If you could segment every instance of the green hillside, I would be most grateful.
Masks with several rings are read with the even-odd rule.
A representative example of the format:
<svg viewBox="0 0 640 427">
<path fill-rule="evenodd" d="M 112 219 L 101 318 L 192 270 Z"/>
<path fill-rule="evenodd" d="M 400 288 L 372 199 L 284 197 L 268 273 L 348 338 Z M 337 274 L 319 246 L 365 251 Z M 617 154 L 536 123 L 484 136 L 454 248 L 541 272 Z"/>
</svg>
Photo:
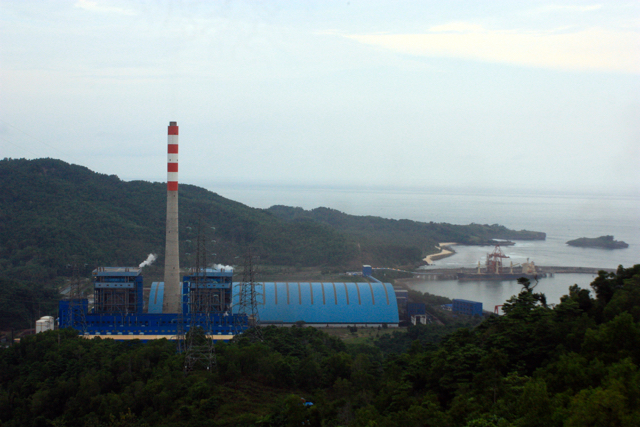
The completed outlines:
<svg viewBox="0 0 640 427">
<path fill-rule="evenodd" d="M 0 179 L 3 184 L 0 191 L 0 275 L 28 281 L 50 279 L 69 274 L 73 257 L 77 256 L 85 274 L 97 265 L 138 265 L 151 253 L 159 254 L 158 265 L 163 262 L 166 202 L 166 184 L 138 181 L 126 182 L 113 175 L 96 174 L 87 168 L 52 159 L 5 159 L 0 162 Z M 497 225 L 450 225 L 347 215 L 331 209 L 319 208 L 312 211 L 278 206 L 267 210 L 252 208 L 196 186 L 180 185 L 180 208 L 181 261 L 184 267 L 191 265 L 200 217 L 208 234 L 210 261 L 225 264 L 238 264 L 238 257 L 243 255 L 248 244 L 261 258 L 261 263 L 274 265 L 307 266 L 356 267 L 364 263 L 390 266 L 417 263 L 426 255 L 435 251 L 434 245 L 441 241 L 455 241 L 463 243 L 485 243 L 492 238 L 544 238 L 544 233 L 516 232 Z"/>
<path fill-rule="evenodd" d="M 166 204 L 166 184 L 139 181 L 125 182 L 116 177 L 95 173 L 86 168 L 52 159 L 0 161 L 0 178 L 3 184 L 0 194 L 0 267 L 2 274 L 31 280 L 49 278 L 64 274 L 75 254 L 91 268 L 100 265 L 137 265 L 151 253 L 158 254 L 161 263 L 164 249 Z M 210 260 L 221 263 L 233 263 L 235 257 L 243 253 L 247 245 L 253 245 L 266 263 L 312 265 L 341 264 L 354 258 L 354 250 L 342 235 L 329 227 L 310 221 L 287 224 L 264 210 L 251 208 L 192 185 L 180 185 L 180 227 L 182 262 L 186 266 L 191 262 L 187 253 L 195 250 L 199 217 L 203 222 L 203 229 L 210 231 L 209 251 L 217 255 Z"/>
<path fill-rule="evenodd" d="M 422 254 L 432 252 L 433 246 L 441 242 L 455 242 L 467 245 L 490 245 L 495 243 L 491 239 L 536 240 L 542 240 L 546 239 L 546 234 L 534 231 L 515 231 L 498 224 L 488 225 L 473 224 L 465 225 L 457 225 L 442 223 L 412 221 L 407 219 L 398 220 L 382 218 L 374 216 L 360 216 L 348 215 L 334 209 L 318 208 L 307 211 L 301 208 L 294 208 L 286 206 L 272 206 L 268 211 L 283 219 L 293 223 L 303 220 L 312 220 L 329 226 L 352 237 L 357 242 L 380 248 L 403 247 L 413 248 Z"/>
</svg>

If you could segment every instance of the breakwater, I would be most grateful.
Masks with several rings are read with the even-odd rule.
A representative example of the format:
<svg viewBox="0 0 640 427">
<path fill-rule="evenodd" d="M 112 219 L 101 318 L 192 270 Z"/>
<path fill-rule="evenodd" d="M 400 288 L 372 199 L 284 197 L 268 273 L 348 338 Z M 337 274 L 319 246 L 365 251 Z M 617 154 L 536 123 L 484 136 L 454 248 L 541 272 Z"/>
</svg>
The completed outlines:
<svg viewBox="0 0 640 427">
<path fill-rule="evenodd" d="M 568 274 L 572 273 L 587 274 L 598 274 L 599 271 L 604 271 L 608 273 L 616 272 L 616 269 L 610 268 L 602 268 L 580 267 L 551 266 L 536 266 L 539 271 L 548 273 L 557 274 Z"/>
</svg>

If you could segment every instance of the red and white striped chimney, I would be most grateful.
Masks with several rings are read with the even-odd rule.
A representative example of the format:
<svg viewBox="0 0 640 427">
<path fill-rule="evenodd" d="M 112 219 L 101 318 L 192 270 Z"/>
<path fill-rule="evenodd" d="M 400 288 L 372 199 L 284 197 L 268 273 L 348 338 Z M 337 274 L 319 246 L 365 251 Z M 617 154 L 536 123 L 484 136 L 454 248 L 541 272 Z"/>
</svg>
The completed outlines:
<svg viewBox="0 0 640 427">
<path fill-rule="evenodd" d="M 166 235 L 164 291 L 163 313 L 179 313 L 183 311 L 180 303 L 181 295 L 179 260 L 178 210 L 178 129 L 177 122 L 170 122 L 168 129 L 168 145 L 167 184 L 167 212 Z"/>
<path fill-rule="evenodd" d="M 170 122 L 168 129 L 168 162 L 167 191 L 178 191 L 178 139 L 179 129 L 176 122 Z"/>
</svg>

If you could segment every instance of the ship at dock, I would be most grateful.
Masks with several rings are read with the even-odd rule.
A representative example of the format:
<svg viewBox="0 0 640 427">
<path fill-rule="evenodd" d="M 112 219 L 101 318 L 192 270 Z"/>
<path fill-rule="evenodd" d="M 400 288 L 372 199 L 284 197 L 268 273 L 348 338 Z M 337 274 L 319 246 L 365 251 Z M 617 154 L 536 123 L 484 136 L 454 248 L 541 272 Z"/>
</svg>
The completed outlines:
<svg viewBox="0 0 640 427">
<path fill-rule="evenodd" d="M 477 281 L 488 280 L 493 281 L 512 280 L 516 280 L 523 277 L 528 279 L 532 279 L 536 280 L 540 278 L 547 277 L 547 274 L 538 270 L 534 262 L 527 259 L 527 262 L 513 265 L 512 261 L 508 267 L 503 266 L 503 260 L 509 257 L 502 252 L 500 245 L 496 245 L 493 252 L 487 254 L 486 260 L 484 269 L 478 261 L 477 273 L 457 273 L 457 279 L 461 281 Z"/>
</svg>

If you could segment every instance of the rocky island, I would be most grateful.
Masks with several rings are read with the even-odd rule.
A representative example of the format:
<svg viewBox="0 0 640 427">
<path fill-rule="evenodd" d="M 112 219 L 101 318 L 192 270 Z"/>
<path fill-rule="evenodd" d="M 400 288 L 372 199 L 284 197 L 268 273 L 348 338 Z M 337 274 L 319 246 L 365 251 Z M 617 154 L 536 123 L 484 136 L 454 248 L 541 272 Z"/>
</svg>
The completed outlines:
<svg viewBox="0 0 640 427">
<path fill-rule="evenodd" d="M 601 236 L 596 238 L 588 238 L 584 237 L 566 242 L 568 245 L 578 247 L 598 248 L 609 249 L 617 249 L 628 248 L 629 245 L 623 241 L 616 241 L 613 236 L 609 235 L 605 236 Z"/>
</svg>

